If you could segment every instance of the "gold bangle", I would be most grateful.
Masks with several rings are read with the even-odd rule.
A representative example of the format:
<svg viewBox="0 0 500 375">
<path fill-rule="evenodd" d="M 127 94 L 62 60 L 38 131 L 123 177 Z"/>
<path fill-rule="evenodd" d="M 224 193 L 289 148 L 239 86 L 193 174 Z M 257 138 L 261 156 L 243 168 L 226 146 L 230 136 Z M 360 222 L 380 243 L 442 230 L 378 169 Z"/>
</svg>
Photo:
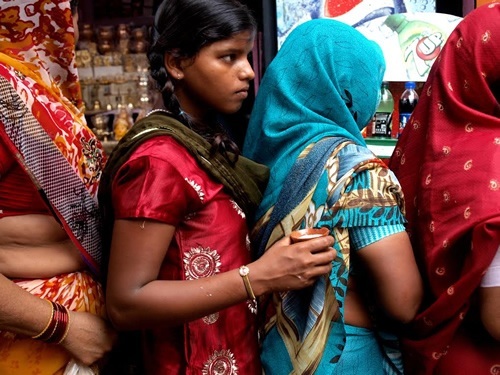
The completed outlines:
<svg viewBox="0 0 500 375">
<path fill-rule="evenodd" d="M 239 273 L 243 280 L 249 301 L 248 306 L 249 310 L 254 314 L 257 314 L 257 302 L 256 297 L 251 286 L 251 284 L 248 276 L 250 272 L 249 268 L 245 265 L 244 265 L 239 268 Z"/>
<path fill-rule="evenodd" d="M 43 335 L 48 329 L 52 322 L 54 316 L 55 310 L 53 305 L 52 302 L 46 299 L 43 299 L 47 302 L 48 302 L 51 307 L 51 315 L 45 327 L 40 333 L 36 335 L 31 337 L 33 339 L 37 339 Z"/>
</svg>

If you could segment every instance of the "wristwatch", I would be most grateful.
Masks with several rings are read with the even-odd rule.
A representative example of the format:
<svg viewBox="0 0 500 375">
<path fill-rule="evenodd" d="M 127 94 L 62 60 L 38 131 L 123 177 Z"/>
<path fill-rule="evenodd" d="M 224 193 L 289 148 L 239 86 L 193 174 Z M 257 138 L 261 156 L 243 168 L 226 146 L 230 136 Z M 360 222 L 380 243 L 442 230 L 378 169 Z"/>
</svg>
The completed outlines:
<svg viewBox="0 0 500 375">
<path fill-rule="evenodd" d="M 250 269 L 246 265 L 242 265 L 239 269 L 239 273 L 243 280 L 244 284 L 247 294 L 249 300 L 248 301 L 248 307 L 251 312 L 255 314 L 257 314 L 257 302 L 256 297 L 251 286 L 249 278 Z"/>
</svg>

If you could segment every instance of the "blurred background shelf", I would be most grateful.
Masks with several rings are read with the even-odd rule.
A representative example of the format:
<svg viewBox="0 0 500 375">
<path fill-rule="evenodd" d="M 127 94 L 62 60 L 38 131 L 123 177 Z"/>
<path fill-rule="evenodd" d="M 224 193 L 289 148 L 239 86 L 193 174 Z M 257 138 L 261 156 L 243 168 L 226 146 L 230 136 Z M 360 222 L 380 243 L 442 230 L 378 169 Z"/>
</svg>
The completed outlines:
<svg viewBox="0 0 500 375">
<path fill-rule="evenodd" d="M 394 150 L 395 146 L 398 140 L 394 138 L 371 138 L 365 138 L 368 148 L 378 157 L 382 159 L 386 159 L 390 158 Z"/>
</svg>

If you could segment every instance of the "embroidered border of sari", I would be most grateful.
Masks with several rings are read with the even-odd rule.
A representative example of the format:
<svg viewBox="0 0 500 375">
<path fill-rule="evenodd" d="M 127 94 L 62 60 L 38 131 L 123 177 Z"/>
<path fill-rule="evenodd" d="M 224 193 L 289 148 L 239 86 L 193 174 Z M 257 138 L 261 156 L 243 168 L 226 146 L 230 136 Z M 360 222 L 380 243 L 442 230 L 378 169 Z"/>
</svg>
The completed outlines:
<svg viewBox="0 0 500 375">
<path fill-rule="evenodd" d="M 0 331 L 0 374 L 30 374 L 45 375 L 62 374 L 71 357 L 61 346 L 49 344 L 11 333 Z M 88 312 L 105 318 L 104 295 L 100 284 L 87 272 L 76 272 L 47 279 L 20 280 L 15 283 L 34 295 L 57 302 L 74 311 Z"/>
<path fill-rule="evenodd" d="M 86 125 L 83 115 L 57 92 L 52 87 L 48 87 L 40 77 L 17 60 L 0 53 L 0 103 L 0 135 L 19 162 L 27 172 L 53 212 L 82 254 L 84 259 L 94 273 L 98 273 L 101 256 L 100 219 L 96 195 L 104 158 L 100 143 Z"/>
</svg>

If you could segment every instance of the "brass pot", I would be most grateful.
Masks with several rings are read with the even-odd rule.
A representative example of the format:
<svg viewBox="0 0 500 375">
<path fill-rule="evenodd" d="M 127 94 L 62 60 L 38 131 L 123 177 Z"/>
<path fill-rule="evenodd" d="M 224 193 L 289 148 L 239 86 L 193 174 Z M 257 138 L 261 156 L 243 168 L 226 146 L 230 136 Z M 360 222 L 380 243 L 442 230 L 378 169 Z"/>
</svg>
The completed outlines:
<svg viewBox="0 0 500 375">
<path fill-rule="evenodd" d="M 91 24 L 83 24 L 80 33 L 80 40 L 83 41 L 91 41 L 94 36 L 94 31 Z"/>
<path fill-rule="evenodd" d="M 105 54 L 109 52 L 112 52 L 113 48 L 113 45 L 112 45 L 110 40 L 100 40 L 98 46 L 98 50 L 100 54 Z"/>
<path fill-rule="evenodd" d="M 119 24 L 117 28 L 117 35 L 118 39 L 122 40 L 124 39 L 128 39 L 130 35 L 129 34 L 128 26 L 125 24 Z"/>
<path fill-rule="evenodd" d="M 107 25 L 103 26 L 99 26 L 97 33 L 99 41 L 106 40 L 112 40 L 114 37 L 114 31 L 113 26 Z"/>
</svg>

